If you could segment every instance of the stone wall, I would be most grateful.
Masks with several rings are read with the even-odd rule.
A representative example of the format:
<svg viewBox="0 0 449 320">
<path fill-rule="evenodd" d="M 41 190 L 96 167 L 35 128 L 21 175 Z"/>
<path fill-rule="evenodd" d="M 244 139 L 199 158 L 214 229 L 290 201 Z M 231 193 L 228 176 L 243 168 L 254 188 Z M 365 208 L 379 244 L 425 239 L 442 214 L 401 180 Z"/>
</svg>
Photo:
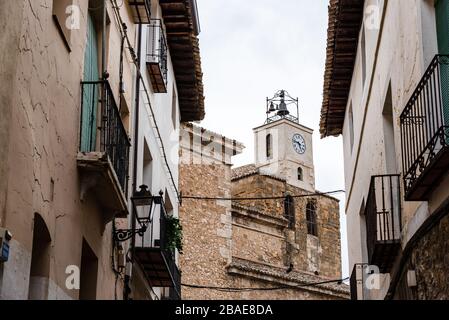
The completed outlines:
<svg viewBox="0 0 449 320">
<path fill-rule="evenodd" d="M 180 218 L 183 228 L 183 238 L 184 254 L 180 256 L 180 263 L 183 283 L 207 286 L 229 286 L 229 279 L 225 271 L 226 266 L 230 263 L 230 254 L 232 231 L 230 224 L 230 203 L 214 201 L 202 201 L 185 199 L 180 207 Z M 230 166 L 222 164 L 200 165 L 180 165 L 180 189 L 184 195 L 230 196 L 230 176 L 231 170 Z M 216 291 L 206 291 L 182 287 L 182 299 L 218 299 L 223 298 L 221 293 Z"/>
<path fill-rule="evenodd" d="M 183 284 L 205 287 L 203 288 L 182 287 L 182 299 L 347 299 L 349 291 L 347 285 L 334 283 L 328 286 L 316 286 L 300 287 L 304 285 L 341 277 L 339 218 L 338 200 L 328 197 L 317 197 L 318 238 L 307 234 L 305 216 L 306 198 L 295 199 L 296 224 L 293 229 L 288 229 L 288 221 L 284 216 L 284 207 L 283 200 L 243 201 L 192 199 L 185 198 L 190 196 L 211 197 L 245 197 L 284 196 L 284 192 L 294 195 L 304 194 L 305 191 L 287 184 L 282 179 L 255 174 L 239 179 L 232 179 L 233 171 L 229 162 L 220 157 L 214 158 L 207 155 L 207 161 L 201 163 L 202 149 L 192 147 L 186 144 L 181 149 L 180 179 L 179 184 L 184 199 L 180 208 L 180 218 L 183 228 L 183 238 L 184 252 L 180 257 L 180 266 Z M 218 290 L 210 287 L 231 288 L 255 288 L 247 291 L 231 290 Z M 256 290 L 269 287 L 276 290 Z"/>
<path fill-rule="evenodd" d="M 338 200 L 325 196 L 294 198 L 295 216 L 295 228 L 291 230 L 284 227 L 281 235 L 277 235 L 279 241 L 283 242 L 282 246 L 277 243 L 272 248 L 283 247 L 282 252 L 269 254 L 274 256 L 281 254 L 284 258 L 283 263 L 288 266 L 292 262 L 297 269 L 312 272 L 317 272 L 324 277 L 337 278 L 341 277 L 340 240 L 339 209 Z M 301 189 L 285 183 L 282 179 L 256 174 L 240 179 L 234 180 L 232 184 L 232 193 L 234 197 L 273 197 L 288 195 L 303 195 L 308 193 Z M 263 214 L 272 215 L 285 220 L 283 199 L 268 200 L 234 201 L 234 203 L 257 210 Z M 317 215 L 318 237 L 307 234 L 306 211 L 307 202 L 312 199 L 316 200 L 317 206 Z M 267 243 L 263 236 L 255 235 L 250 239 L 254 246 L 261 248 L 265 247 Z M 242 245 L 237 247 L 245 247 L 243 243 L 247 242 L 248 234 L 233 238 L 234 242 L 242 241 Z M 253 225 L 253 230 L 261 231 L 259 227 Z M 276 261 L 268 259 L 270 263 Z M 253 255 L 257 254 L 253 251 Z"/>
<path fill-rule="evenodd" d="M 409 259 L 402 271 L 402 276 L 395 293 L 396 299 L 403 299 L 410 298 L 422 300 L 449 300 L 449 238 L 449 215 L 447 215 L 421 238 L 413 249 Z M 410 270 L 415 270 L 417 287 L 408 288 L 406 273 Z"/>
</svg>

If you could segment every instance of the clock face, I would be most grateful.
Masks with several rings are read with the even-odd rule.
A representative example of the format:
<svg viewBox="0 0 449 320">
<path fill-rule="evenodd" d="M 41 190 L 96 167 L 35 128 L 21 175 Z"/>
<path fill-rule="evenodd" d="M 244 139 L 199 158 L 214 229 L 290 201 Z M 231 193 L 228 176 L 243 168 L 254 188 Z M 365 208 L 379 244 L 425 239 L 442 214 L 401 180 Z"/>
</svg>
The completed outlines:
<svg viewBox="0 0 449 320">
<path fill-rule="evenodd" d="M 292 139 L 292 142 L 294 150 L 299 154 L 304 154 L 306 150 L 306 145 L 305 140 L 302 135 L 298 134 L 295 134 Z"/>
</svg>

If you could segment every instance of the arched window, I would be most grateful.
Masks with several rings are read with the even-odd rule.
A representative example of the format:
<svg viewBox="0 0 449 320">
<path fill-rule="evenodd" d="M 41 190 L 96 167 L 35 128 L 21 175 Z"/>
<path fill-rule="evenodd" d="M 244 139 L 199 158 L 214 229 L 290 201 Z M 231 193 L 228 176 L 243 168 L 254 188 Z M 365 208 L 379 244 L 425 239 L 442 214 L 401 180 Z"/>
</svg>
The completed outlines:
<svg viewBox="0 0 449 320">
<path fill-rule="evenodd" d="M 299 181 L 303 181 L 303 171 L 302 167 L 298 167 L 297 172 L 297 176 Z"/>
<path fill-rule="evenodd" d="M 33 242 L 30 272 L 28 297 L 32 300 L 44 300 L 48 299 L 48 290 L 50 263 L 51 237 L 50 233 L 44 220 L 37 212 L 34 216 L 33 238 Z"/>
<path fill-rule="evenodd" d="M 288 221 L 288 226 L 291 230 L 292 229 L 295 227 L 295 215 L 294 200 L 292 196 L 288 195 L 285 197 L 284 204 L 284 215 L 285 217 Z"/>
<path fill-rule="evenodd" d="M 272 135 L 270 134 L 269 133 L 266 137 L 266 155 L 267 159 L 272 159 L 273 154 L 272 153 Z"/>
<path fill-rule="evenodd" d="M 306 210 L 306 214 L 307 230 L 308 234 L 315 236 L 318 236 L 317 224 L 316 207 L 316 202 L 310 199 L 307 203 Z"/>
</svg>

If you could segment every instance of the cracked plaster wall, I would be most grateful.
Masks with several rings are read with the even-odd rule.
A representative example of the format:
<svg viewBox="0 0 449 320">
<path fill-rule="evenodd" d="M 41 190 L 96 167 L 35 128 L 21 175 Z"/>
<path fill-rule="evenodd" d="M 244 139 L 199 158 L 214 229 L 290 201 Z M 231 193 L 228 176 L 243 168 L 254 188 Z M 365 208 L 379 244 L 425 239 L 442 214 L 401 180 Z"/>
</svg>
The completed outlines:
<svg viewBox="0 0 449 320">
<path fill-rule="evenodd" d="M 83 203 L 79 198 L 79 181 L 76 160 L 78 150 L 80 107 L 80 83 L 82 79 L 86 38 L 87 1 L 73 0 L 81 9 L 80 29 L 71 31 L 70 45 L 71 51 L 66 48 L 52 18 L 52 0 L 27 0 L 23 1 L 2 1 L 0 5 L 0 20 L 6 32 L 0 36 L 0 47 L 11 49 L 1 51 L 0 61 L 2 66 L 1 81 L 6 84 L 0 88 L 0 95 L 6 104 L 2 104 L 2 110 L 6 109 L 0 121 L 0 146 L 2 151 L 0 157 L 0 224 L 5 226 L 12 232 L 14 237 L 10 260 L 1 267 L 3 276 L 1 298 L 27 298 L 33 234 L 33 215 L 38 212 L 43 218 L 52 237 L 50 260 L 49 299 L 78 298 L 78 291 L 65 289 L 65 270 L 68 265 L 80 265 L 83 236 L 97 255 L 99 262 L 97 286 L 97 298 L 114 299 L 115 278 L 111 268 L 111 224 L 103 225 L 101 209 L 90 194 Z M 118 85 L 119 33 L 108 1 L 108 13 L 110 20 L 108 63 L 112 89 L 118 102 Z M 127 55 L 124 70 L 128 91 L 124 94 L 127 104 L 131 106 L 132 68 Z M 120 10 L 128 29 L 130 39 L 134 40 L 134 25 L 130 20 L 128 9 L 124 6 Z M 15 283 L 20 290 L 13 291 L 7 283 Z M 121 295 L 121 283 L 116 291 Z"/>
</svg>

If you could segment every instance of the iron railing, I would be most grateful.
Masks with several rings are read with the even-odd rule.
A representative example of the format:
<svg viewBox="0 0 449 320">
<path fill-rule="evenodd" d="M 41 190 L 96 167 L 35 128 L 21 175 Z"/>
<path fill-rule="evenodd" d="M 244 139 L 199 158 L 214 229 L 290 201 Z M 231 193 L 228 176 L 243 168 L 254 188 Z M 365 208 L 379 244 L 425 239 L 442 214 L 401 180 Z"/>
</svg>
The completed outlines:
<svg viewBox="0 0 449 320">
<path fill-rule="evenodd" d="M 120 116 L 119 110 L 115 101 L 109 82 L 105 81 L 87 81 L 81 83 L 82 88 L 80 132 L 80 150 L 84 152 L 93 152 L 98 151 L 106 153 L 111 162 L 123 192 L 126 193 L 127 189 L 128 175 L 128 165 L 130 141 Z M 97 122 L 97 115 L 100 115 L 100 120 Z M 98 145 L 97 142 L 97 137 L 101 138 Z M 85 110 L 91 110 L 85 114 Z M 85 133 L 87 129 L 88 134 Z M 96 129 L 99 129 L 98 133 Z"/>
<path fill-rule="evenodd" d="M 168 295 L 163 296 L 161 300 L 180 300 L 181 298 L 181 275 L 178 268 L 177 269 L 176 264 L 174 264 L 170 271 L 173 276 L 173 287 L 168 288 Z"/>
<path fill-rule="evenodd" d="M 266 124 L 272 123 L 280 120 L 285 119 L 294 122 L 298 123 L 299 121 L 299 119 L 298 118 L 293 116 L 289 114 L 287 115 L 275 115 L 271 117 L 268 117 L 266 121 Z"/>
<path fill-rule="evenodd" d="M 382 246 L 398 243 L 400 243 L 402 226 L 401 219 L 400 177 L 399 175 L 380 175 L 372 177 L 365 209 L 368 259 L 370 264 L 378 265 L 382 268 L 383 261 L 375 261 L 377 256 L 382 256 L 382 252 L 385 248 Z M 392 257 L 386 257 L 389 259 Z"/>
<path fill-rule="evenodd" d="M 424 171 L 429 167 L 440 152 L 449 146 L 449 55 L 436 55 L 430 64 L 403 111 L 400 117 L 401 136 L 404 177 L 404 185 L 406 195 L 414 188 Z"/>
<path fill-rule="evenodd" d="M 176 262 L 176 250 L 170 246 L 171 239 L 169 239 L 167 230 L 168 220 L 170 217 L 167 212 L 165 206 L 162 196 L 154 196 L 154 205 L 151 213 L 148 219 L 139 219 L 136 223 L 144 223 L 146 226 L 146 231 L 141 235 L 136 235 L 136 247 L 159 250 L 170 275 L 171 282 L 169 298 L 179 300 L 181 296 L 181 275 Z"/>
<path fill-rule="evenodd" d="M 159 19 L 151 19 L 148 28 L 147 53 L 147 63 L 155 63 L 159 65 L 163 79 L 165 84 L 167 83 L 168 65 L 168 48 L 162 21 Z"/>
</svg>

